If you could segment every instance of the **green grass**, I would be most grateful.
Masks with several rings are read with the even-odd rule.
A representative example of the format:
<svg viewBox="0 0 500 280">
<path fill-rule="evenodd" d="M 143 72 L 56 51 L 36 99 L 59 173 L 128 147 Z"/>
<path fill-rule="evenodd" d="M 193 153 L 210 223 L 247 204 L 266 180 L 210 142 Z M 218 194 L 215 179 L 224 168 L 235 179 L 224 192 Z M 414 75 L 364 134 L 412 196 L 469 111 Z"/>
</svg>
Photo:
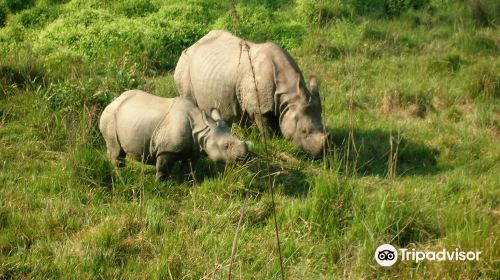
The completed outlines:
<svg viewBox="0 0 500 280">
<path fill-rule="evenodd" d="M 196 165 L 194 180 L 182 181 L 175 176 L 163 183 L 155 183 L 154 168 L 127 159 L 127 166 L 117 174 L 107 160 L 103 141 L 96 124 L 104 106 L 126 89 L 139 88 L 167 97 L 177 96 L 172 72 L 180 52 L 213 28 L 224 28 L 255 41 L 271 40 L 288 49 L 306 75 L 315 74 L 321 79 L 321 94 L 324 99 L 324 119 L 332 138 L 324 161 L 311 161 L 288 141 L 276 137 L 268 142 L 276 197 L 276 212 L 287 279 L 381 278 L 454 279 L 498 279 L 500 275 L 500 163 L 500 124 L 499 4 L 486 0 L 460 1 L 370 1 L 350 0 L 320 1 L 235 1 L 240 19 L 240 28 L 234 25 L 229 6 L 223 1 L 189 0 L 182 3 L 175 1 L 40 0 L 36 1 L 0 0 L 0 279 L 57 279 L 134 278 L 172 279 L 227 278 L 234 236 L 243 206 L 244 211 L 232 271 L 236 279 L 280 279 L 275 237 L 271 195 L 262 145 L 255 127 L 247 130 L 233 125 L 233 132 L 252 143 L 257 156 L 243 165 L 216 165 L 205 158 Z M 422 250 L 481 250 L 479 262 L 399 262 L 389 269 L 378 266 L 372 255 L 381 243 Z"/>
</svg>

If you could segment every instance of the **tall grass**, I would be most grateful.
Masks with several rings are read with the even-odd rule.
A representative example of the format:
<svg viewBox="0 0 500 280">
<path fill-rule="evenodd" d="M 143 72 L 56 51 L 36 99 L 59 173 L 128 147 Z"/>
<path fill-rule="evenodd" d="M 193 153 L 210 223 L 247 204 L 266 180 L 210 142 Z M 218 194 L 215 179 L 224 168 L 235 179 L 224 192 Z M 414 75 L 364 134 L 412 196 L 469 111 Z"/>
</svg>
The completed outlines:
<svg viewBox="0 0 500 280">
<path fill-rule="evenodd" d="M 373 278 L 498 279 L 500 246 L 498 242 L 500 150 L 497 140 L 500 133 L 498 98 L 500 65 L 498 58 L 496 1 L 234 1 L 240 18 L 240 29 L 233 23 L 230 7 L 223 1 L 89 1 L 74 0 L 0 1 L 0 279 L 103 278 L 213 279 L 226 278 L 277 279 L 280 275 L 268 178 L 262 172 L 266 167 L 257 129 L 233 126 L 233 132 L 252 143 L 256 157 L 243 165 L 220 166 L 204 158 L 194 167 L 192 179 L 180 180 L 174 176 L 162 184 L 155 181 L 154 168 L 127 159 L 125 168 L 117 171 L 110 165 L 97 124 L 101 110 L 125 89 L 141 88 L 165 97 L 178 96 L 171 72 L 180 53 L 209 30 L 222 27 L 254 41 L 273 40 L 287 49 L 297 61 L 306 76 L 314 74 L 320 78 L 324 122 L 331 136 L 322 161 L 312 161 L 288 141 L 277 136 L 269 140 L 269 168 L 274 180 L 277 221 L 287 279 Z M 478 262 L 425 262 L 418 265 L 401 261 L 388 270 L 378 266 L 372 256 L 376 247 L 383 243 L 422 250 L 483 250 Z"/>
</svg>

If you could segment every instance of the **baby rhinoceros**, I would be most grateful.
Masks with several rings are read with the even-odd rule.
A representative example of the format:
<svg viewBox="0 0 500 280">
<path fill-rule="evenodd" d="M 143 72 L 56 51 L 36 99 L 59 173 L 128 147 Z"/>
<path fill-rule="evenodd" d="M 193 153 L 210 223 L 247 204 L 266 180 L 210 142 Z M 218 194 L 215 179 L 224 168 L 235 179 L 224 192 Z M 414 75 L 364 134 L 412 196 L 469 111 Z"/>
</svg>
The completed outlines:
<svg viewBox="0 0 500 280">
<path fill-rule="evenodd" d="M 165 180 L 176 161 L 181 161 L 181 170 L 188 171 L 188 159 L 194 164 L 199 157 L 205 153 L 215 162 L 227 162 L 244 160 L 248 155 L 247 145 L 230 133 L 228 126 L 221 119 L 219 111 L 215 109 L 211 110 L 211 117 L 201 110 L 192 102 L 183 98 L 163 98 L 138 90 L 131 90 L 123 93 L 105 108 L 101 116 L 99 127 L 106 143 L 109 158 L 115 167 L 124 167 L 124 158 L 127 154 L 135 159 L 151 165 L 156 164 L 156 180 Z"/>
</svg>

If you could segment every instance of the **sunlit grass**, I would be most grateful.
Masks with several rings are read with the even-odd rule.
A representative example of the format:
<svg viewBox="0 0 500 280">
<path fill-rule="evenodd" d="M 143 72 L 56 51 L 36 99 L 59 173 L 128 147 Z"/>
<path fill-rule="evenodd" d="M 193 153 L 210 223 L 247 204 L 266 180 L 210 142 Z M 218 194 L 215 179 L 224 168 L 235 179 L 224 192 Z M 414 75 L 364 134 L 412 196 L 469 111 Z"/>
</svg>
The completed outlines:
<svg viewBox="0 0 500 280">
<path fill-rule="evenodd" d="M 269 140 L 271 181 L 275 185 L 277 218 L 287 279 L 376 278 L 499 279 L 500 244 L 498 240 L 500 207 L 499 88 L 498 32 L 494 9 L 482 9 L 496 3 L 492 1 L 432 2 L 432 7 L 412 9 L 392 3 L 390 15 L 375 1 L 303 1 L 236 1 L 242 27 L 236 29 L 226 2 L 198 1 L 116 1 L 46 0 L 20 5 L 14 0 L 0 2 L 0 10 L 5 11 L 5 27 L 0 29 L 0 279 L 94 278 L 215 279 L 228 277 L 232 245 L 241 210 L 245 206 L 232 271 L 234 279 L 280 279 L 280 271 L 276 246 L 270 188 L 264 151 L 257 129 L 232 126 L 233 133 L 253 143 L 254 158 L 245 164 L 221 166 L 203 158 L 195 167 L 193 179 L 182 181 L 174 175 L 166 182 L 155 182 L 154 168 L 127 159 L 125 168 L 118 172 L 108 163 L 103 142 L 96 124 L 103 107 L 127 88 L 141 88 L 164 97 L 177 96 L 172 71 L 180 52 L 212 28 L 227 28 L 255 41 L 272 40 L 286 47 L 299 64 L 305 76 L 315 74 L 321 79 L 320 93 L 324 101 L 324 119 L 331 136 L 326 158 L 313 162 L 287 140 L 277 137 Z M 378 266 L 372 256 L 376 247 L 384 242 L 405 248 L 482 250 L 481 261 L 468 263 L 454 262 L 398 263 L 388 270 Z"/>
</svg>

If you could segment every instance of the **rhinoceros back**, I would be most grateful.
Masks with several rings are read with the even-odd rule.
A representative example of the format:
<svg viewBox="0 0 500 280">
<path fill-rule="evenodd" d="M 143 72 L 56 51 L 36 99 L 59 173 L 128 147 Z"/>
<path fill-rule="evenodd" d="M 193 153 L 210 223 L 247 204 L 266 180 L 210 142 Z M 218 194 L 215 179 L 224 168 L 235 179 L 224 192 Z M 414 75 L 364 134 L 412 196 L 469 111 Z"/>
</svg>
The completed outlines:
<svg viewBox="0 0 500 280">
<path fill-rule="evenodd" d="M 240 59 L 241 49 L 240 45 L 241 39 L 225 31 L 211 31 L 192 46 L 184 51 L 177 64 L 174 76 L 176 84 L 181 94 L 185 97 L 191 98 L 203 110 L 207 112 L 211 108 L 218 108 L 221 112 L 223 119 L 230 120 L 239 115 L 239 106 L 236 94 L 236 89 L 238 82 L 238 66 Z"/>
<path fill-rule="evenodd" d="M 106 118 L 108 123 L 113 123 L 112 127 L 114 128 L 117 140 L 124 151 L 135 159 L 140 160 L 144 157 L 150 157 L 153 161 L 156 153 L 150 150 L 152 137 L 154 137 L 155 133 L 161 126 L 165 126 L 164 121 L 178 98 L 163 98 L 138 90 L 132 90 L 124 93 L 109 105 L 106 109 Z M 171 122 L 175 125 L 182 125 L 182 120 L 179 122 Z M 109 130 L 108 134 L 112 133 Z"/>
</svg>

